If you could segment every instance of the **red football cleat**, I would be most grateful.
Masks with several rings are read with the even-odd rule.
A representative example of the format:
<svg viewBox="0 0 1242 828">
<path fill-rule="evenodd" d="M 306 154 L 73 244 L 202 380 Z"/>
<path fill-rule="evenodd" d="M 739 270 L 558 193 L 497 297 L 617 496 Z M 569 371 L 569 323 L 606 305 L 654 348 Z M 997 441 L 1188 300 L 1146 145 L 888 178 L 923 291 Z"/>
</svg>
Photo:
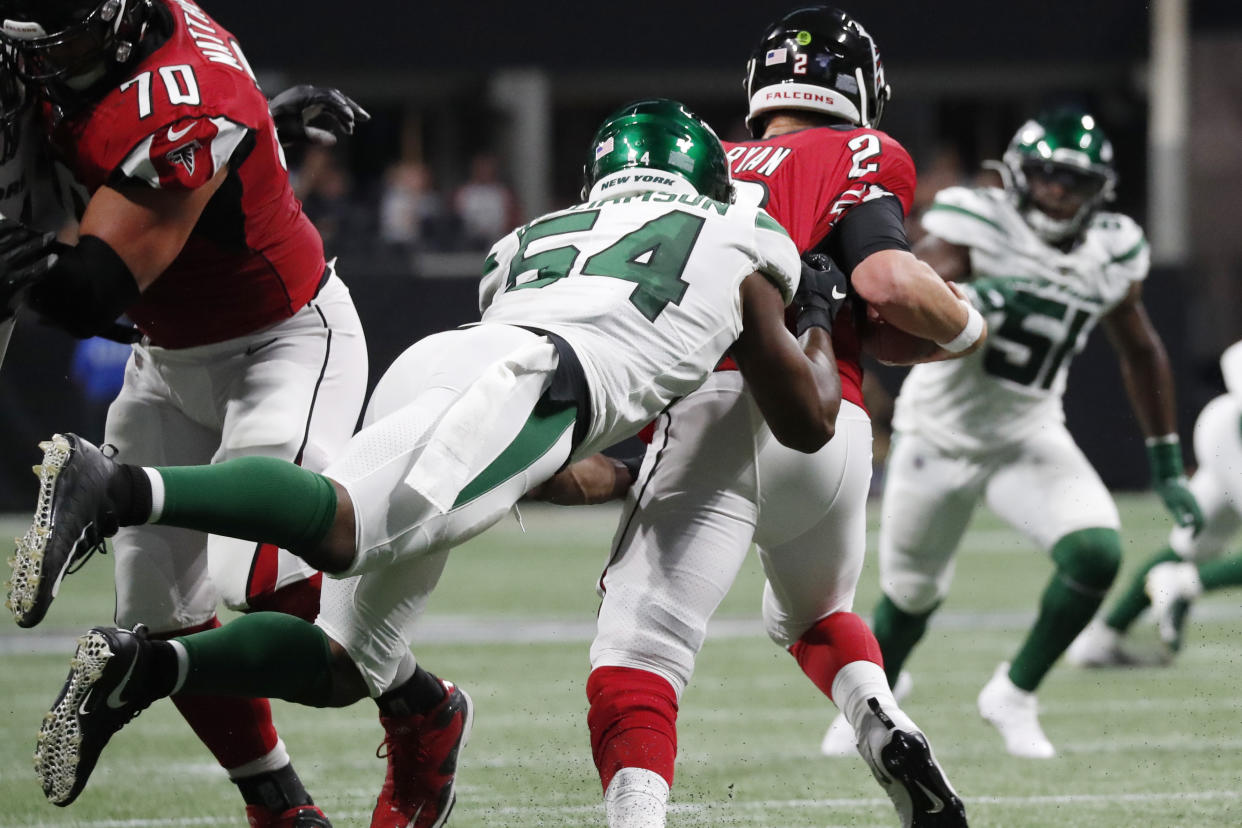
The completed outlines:
<svg viewBox="0 0 1242 828">
<path fill-rule="evenodd" d="M 279 813 L 258 805 L 247 805 L 246 810 L 247 818 L 250 828 L 332 828 L 331 823 L 321 810 L 313 804 L 297 805 Z"/>
<path fill-rule="evenodd" d="M 447 695 L 435 708 L 424 714 L 399 717 L 379 717 L 387 735 L 376 756 L 387 757 L 386 778 L 372 815 L 371 828 L 438 828 L 445 825 L 455 803 L 455 776 L 460 749 L 467 743 L 473 723 L 473 704 L 468 695 L 449 681 L 442 680 Z"/>
</svg>

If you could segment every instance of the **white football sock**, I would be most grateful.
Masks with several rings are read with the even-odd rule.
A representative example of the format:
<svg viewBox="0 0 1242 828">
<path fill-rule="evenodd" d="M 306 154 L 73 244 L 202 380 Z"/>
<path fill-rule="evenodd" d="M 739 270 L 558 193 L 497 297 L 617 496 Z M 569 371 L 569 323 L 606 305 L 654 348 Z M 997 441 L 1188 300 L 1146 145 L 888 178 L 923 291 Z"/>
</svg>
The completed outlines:
<svg viewBox="0 0 1242 828">
<path fill-rule="evenodd" d="M 888 715 L 898 729 L 909 731 L 918 731 L 917 726 L 900 710 L 889 686 L 883 668 L 873 662 L 860 660 L 848 664 L 841 668 L 832 684 L 833 699 L 853 728 L 856 733 L 863 733 L 868 720 L 867 716 L 870 712 L 868 700 L 875 697 L 884 713 Z"/>
<path fill-rule="evenodd" d="M 643 768 L 627 767 L 618 771 L 611 781 L 604 797 L 607 819 L 609 828 L 664 828 L 669 786 L 663 777 L 653 771 Z"/>
</svg>

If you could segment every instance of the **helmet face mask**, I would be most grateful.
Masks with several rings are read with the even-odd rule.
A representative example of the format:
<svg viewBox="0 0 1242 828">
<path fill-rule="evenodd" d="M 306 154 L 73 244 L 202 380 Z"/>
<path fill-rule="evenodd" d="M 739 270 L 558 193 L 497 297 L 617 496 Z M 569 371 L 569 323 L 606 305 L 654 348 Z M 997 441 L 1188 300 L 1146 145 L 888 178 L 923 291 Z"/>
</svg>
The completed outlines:
<svg viewBox="0 0 1242 828">
<path fill-rule="evenodd" d="M 150 11 L 150 0 L 0 0 L 1 40 L 12 53 L 13 68 L 23 80 L 47 89 L 66 91 L 80 91 L 102 78 L 113 68 L 128 61 L 145 31 Z"/>
<path fill-rule="evenodd" d="M 1095 213 L 1115 196 L 1116 177 L 1112 145 L 1091 115 L 1074 110 L 1060 110 L 1028 121 L 1017 131 L 1003 157 L 1000 169 L 1010 198 L 1029 225 L 1046 242 L 1060 244 L 1081 236 Z"/>
<path fill-rule="evenodd" d="M 747 65 L 745 85 L 749 106 L 747 125 L 754 137 L 761 137 L 768 112 L 786 109 L 809 111 L 845 121 L 861 127 L 877 127 L 891 93 L 875 41 L 859 23 L 840 10 L 827 6 L 814 6 L 794 10 L 771 24 L 752 52 Z"/>
<path fill-rule="evenodd" d="M 627 104 L 607 117 L 593 136 L 584 170 L 584 184 L 581 195 L 584 200 L 656 189 L 690 190 L 719 201 L 732 202 L 733 192 L 728 161 L 721 143 L 712 128 L 680 103 L 667 99 L 646 99 Z"/>
</svg>

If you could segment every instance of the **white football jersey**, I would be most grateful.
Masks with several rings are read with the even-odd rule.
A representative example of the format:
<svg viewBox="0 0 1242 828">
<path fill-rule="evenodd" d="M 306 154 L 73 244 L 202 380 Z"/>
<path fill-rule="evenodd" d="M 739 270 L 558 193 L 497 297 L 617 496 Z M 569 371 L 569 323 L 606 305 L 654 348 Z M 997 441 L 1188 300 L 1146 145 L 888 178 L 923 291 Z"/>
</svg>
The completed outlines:
<svg viewBox="0 0 1242 828">
<path fill-rule="evenodd" d="M 1001 189 L 953 187 L 939 192 L 922 219 L 925 230 L 946 241 L 969 248 L 973 279 L 963 288 L 987 319 L 989 335 L 985 347 L 962 359 L 914 366 L 906 378 L 895 406 L 894 425 L 900 431 L 916 431 L 946 450 L 977 452 L 1020 441 L 1050 421 L 1064 422 L 1062 401 L 1070 359 L 1082 350 L 1095 324 L 1125 297 L 1133 284 L 1146 278 L 1150 253 L 1142 229 L 1125 215 L 1102 212 L 1094 216 L 1081 242 L 1065 253 L 1036 236 Z"/>
<path fill-rule="evenodd" d="M 592 400 L 592 421 L 577 456 L 601 449 L 637 430 L 676 399 L 699 387 L 742 331 L 740 283 L 756 270 L 770 277 L 789 303 L 800 279 L 800 255 L 786 232 L 759 207 L 724 204 L 703 196 L 653 191 L 581 204 L 540 218 L 500 239 L 488 256 L 480 292 L 481 321 L 538 327 L 561 336 L 573 347 L 584 369 Z"/>
</svg>

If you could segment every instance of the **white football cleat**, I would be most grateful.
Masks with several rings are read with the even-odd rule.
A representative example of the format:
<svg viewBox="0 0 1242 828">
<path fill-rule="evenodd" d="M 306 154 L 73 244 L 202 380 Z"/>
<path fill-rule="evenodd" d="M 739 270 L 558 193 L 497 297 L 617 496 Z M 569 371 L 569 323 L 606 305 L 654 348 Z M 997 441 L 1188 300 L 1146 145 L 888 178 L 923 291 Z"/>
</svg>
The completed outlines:
<svg viewBox="0 0 1242 828">
<path fill-rule="evenodd" d="M 825 733 L 820 748 L 822 755 L 830 757 L 848 757 L 857 755 L 857 748 L 855 734 L 843 712 L 838 712 Z M 909 671 L 902 670 L 893 689 L 894 700 L 899 704 L 909 697 L 913 683 Z"/>
<path fill-rule="evenodd" d="M 1203 588 L 1196 566 L 1188 562 L 1165 562 L 1153 567 L 1147 574 L 1145 580 L 1145 591 L 1151 601 L 1151 608 L 1160 638 L 1164 644 L 1174 651 L 1180 649 L 1183 623 L 1191 603 L 1202 594 Z"/>
<path fill-rule="evenodd" d="M 999 665 L 992 678 L 984 687 L 978 697 L 977 703 L 980 716 L 997 728 L 1004 740 L 1007 751 L 1012 755 L 1023 758 L 1042 759 L 1053 758 L 1057 753 L 1043 732 L 1038 719 L 1038 706 L 1035 694 L 1016 687 L 1008 677 L 1010 663 L 1004 662 Z"/>
</svg>

